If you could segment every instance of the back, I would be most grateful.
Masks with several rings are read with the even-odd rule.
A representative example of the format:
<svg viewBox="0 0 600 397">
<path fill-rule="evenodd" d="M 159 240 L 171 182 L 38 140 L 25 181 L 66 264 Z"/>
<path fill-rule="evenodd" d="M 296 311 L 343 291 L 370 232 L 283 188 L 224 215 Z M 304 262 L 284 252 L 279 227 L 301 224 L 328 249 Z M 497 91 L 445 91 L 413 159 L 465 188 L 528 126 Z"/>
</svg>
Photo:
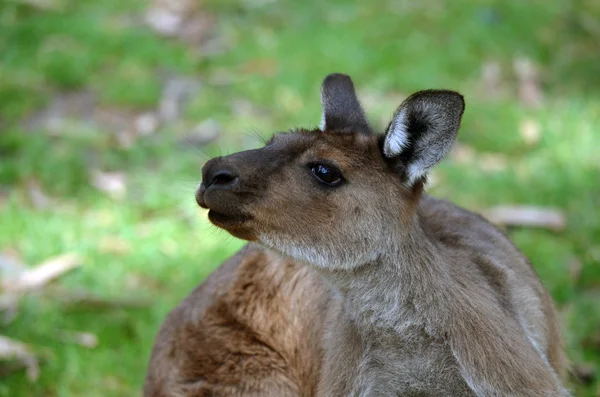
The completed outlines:
<svg viewBox="0 0 600 397">
<path fill-rule="evenodd" d="M 435 241 L 445 248 L 446 254 L 455 259 L 447 262 L 455 266 L 452 272 L 463 277 L 471 277 L 480 278 L 480 282 L 490 286 L 492 294 L 505 311 L 518 318 L 521 326 L 538 352 L 544 356 L 558 375 L 562 377 L 566 370 L 566 360 L 564 355 L 559 322 L 553 302 L 528 260 L 500 230 L 478 215 L 457 206 L 447 201 L 434 198 L 430 196 L 423 196 L 419 210 L 423 225 L 423 230 Z M 475 265 L 471 269 L 470 262 Z"/>
</svg>

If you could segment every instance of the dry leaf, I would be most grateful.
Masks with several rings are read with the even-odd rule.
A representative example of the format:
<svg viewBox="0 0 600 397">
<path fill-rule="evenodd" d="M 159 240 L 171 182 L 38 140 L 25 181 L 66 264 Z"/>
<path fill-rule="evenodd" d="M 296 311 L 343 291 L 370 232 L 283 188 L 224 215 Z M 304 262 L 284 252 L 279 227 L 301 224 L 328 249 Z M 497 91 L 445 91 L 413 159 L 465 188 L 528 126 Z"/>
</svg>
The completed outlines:
<svg viewBox="0 0 600 397">
<path fill-rule="evenodd" d="M 161 122 L 166 123 L 171 123 L 179 120 L 183 108 L 192 95 L 202 86 L 198 81 L 188 78 L 175 76 L 171 76 L 165 81 L 158 109 L 158 116 Z"/>
<path fill-rule="evenodd" d="M 215 68 L 211 73 L 208 78 L 209 83 L 213 86 L 224 86 L 233 84 L 241 79 L 240 76 L 232 72 L 232 70 L 224 68 L 218 69 L 220 68 Z"/>
<path fill-rule="evenodd" d="M 27 267 L 22 260 L 19 254 L 16 250 L 12 249 L 5 249 L 0 255 L 0 279 L 4 280 L 13 279 L 17 278 L 19 275 L 27 269 Z"/>
<path fill-rule="evenodd" d="M 39 182 L 33 179 L 27 180 L 27 191 L 29 195 L 31 202 L 36 209 L 44 209 L 50 207 L 51 201 L 43 191 Z"/>
<path fill-rule="evenodd" d="M 182 140 L 186 145 L 195 146 L 200 146 L 205 145 L 215 140 L 221 135 L 222 127 L 219 122 L 213 119 L 207 119 L 200 123 L 189 132 Z"/>
<path fill-rule="evenodd" d="M 124 148 L 128 148 L 132 147 L 137 137 L 134 125 L 134 122 L 136 115 L 132 112 L 118 108 L 110 107 L 95 107 L 93 111 L 92 120 L 95 126 L 99 127 L 104 130 L 109 130 L 114 138 L 117 142 L 119 147 Z"/>
<path fill-rule="evenodd" d="M 199 52 L 205 57 L 209 56 L 213 56 L 225 53 L 229 49 L 233 46 L 231 40 L 226 37 L 222 36 L 218 36 L 216 37 L 211 37 L 204 40 L 202 44 L 199 48 Z M 222 85 L 224 81 L 212 80 L 217 82 L 216 86 L 217 85 Z"/>
<path fill-rule="evenodd" d="M 573 366 L 572 371 L 577 380 L 581 382 L 586 385 L 593 383 L 596 377 L 596 373 L 595 366 L 591 363 L 578 363 Z"/>
<path fill-rule="evenodd" d="M 547 208 L 528 206 L 498 206 L 485 211 L 483 215 L 493 223 L 508 226 L 517 226 L 543 228 L 550 229 L 556 231 L 563 231 L 566 225 L 565 215 L 559 210 L 551 208 Z"/>
<path fill-rule="evenodd" d="M 184 16 L 170 10 L 162 8 L 151 8 L 146 12 L 145 21 L 151 28 L 160 34 L 170 37 L 177 35 L 183 23 L 183 17 Z"/>
<path fill-rule="evenodd" d="M 180 39 L 189 45 L 197 47 L 203 56 L 211 55 L 215 55 L 224 51 L 228 46 L 226 42 L 223 38 L 214 38 L 210 41 L 211 33 L 216 25 L 214 17 L 205 11 L 198 11 L 185 18 L 180 28 L 178 36 Z"/>
<path fill-rule="evenodd" d="M 117 200 L 123 198 L 126 193 L 126 175 L 122 172 L 102 172 L 96 170 L 91 173 L 92 184 L 95 188 L 107 194 L 112 198 Z"/>
<path fill-rule="evenodd" d="M 108 236 L 99 241 L 99 250 L 104 253 L 107 253 L 117 255 L 125 255 L 129 254 L 132 250 L 131 244 L 127 241 L 121 238 L 114 236 Z"/>
<path fill-rule="evenodd" d="M 520 124 L 520 134 L 523 140 L 527 145 L 532 146 L 536 145 L 540 141 L 541 135 L 541 129 L 539 123 L 534 120 L 530 119 L 524 119 Z"/>
<path fill-rule="evenodd" d="M 573 257 L 569 260 L 568 265 L 568 270 L 570 279 L 575 282 L 576 281 L 580 278 L 582 267 L 583 266 L 580 260 L 576 257 Z"/>
<path fill-rule="evenodd" d="M 256 59 L 252 59 L 246 62 L 240 66 L 239 71 L 244 74 L 258 75 L 268 77 L 272 77 L 277 71 L 278 65 L 275 59 L 271 58 L 258 58 Z"/>
<path fill-rule="evenodd" d="M 8 201 L 8 193 L 6 190 L 1 187 L 0 188 L 0 208 L 5 206 Z"/>
<path fill-rule="evenodd" d="M 476 153 L 474 149 L 470 146 L 456 142 L 453 147 L 450 153 L 450 158 L 454 161 L 460 164 L 468 164 L 474 162 L 476 157 Z"/>
<path fill-rule="evenodd" d="M 146 308 L 152 303 L 149 299 L 140 297 L 126 297 L 108 298 L 99 296 L 92 294 L 87 291 L 77 291 L 57 289 L 48 290 L 46 294 L 57 300 L 63 308 L 73 310 L 80 309 L 85 311 L 98 310 L 108 310 L 125 308 L 132 309 Z"/>
<path fill-rule="evenodd" d="M 275 101 L 281 106 L 291 113 L 296 112 L 300 109 L 304 108 L 304 103 L 302 98 L 297 91 L 289 87 L 285 86 L 278 86 L 275 92 Z"/>
<path fill-rule="evenodd" d="M 99 129 L 109 131 L 120 147 L 127 148 L 131 147 L 139 137 L 153 133 L 158 129 L 159 125 L 158 115 L 153 112 L 138 113 L 122 108 L 101 105 L 94 94 L 84 91 L 80 91 L 63 94 L 58 94 L 53 97 L 51 102 L 46 108 L 30 117 L 24 121 L 25 128 L 33 130 L 44 130 L 53 136 L 78 135 L 83 130 L 95 131 Z"/>
<path fill-rule="evenodd" d="M 587 336 L 582 340 L 581 344 L 585 349 L 589 349 L 600 350 L 600 330 L 598 330 L 593 333 L 592 334 Z"/>
<path fill-rule="evenodd" d="M 245 99 L 235 98 L 230 101 L 231 111 L 236 115 L 242 117 L 246 117 L 252 119 L 259 119 L 269 115 L 269 112 L 265 109 L 255 106 L 252 102 Z"/>
<path fill-rule="evenodd" d="M 508 165 L 508 156 L 498 153 L 482 153 L 478 156 L 477 163 L 481 170 L 485 172 L 497 172 L 502 171 L 506 169 Z"/>
<path fill-rule="evenodd" d="M 152 112 L 148 112 L 140 115 L 134 120 L 135 128 L 137 134 L 142 136 L 149 135 L 153 133 L 158 129 L 159 125 L 159 120 L 156 114 Z"/>
<path fill-rule="evenodd" d="M 428 189 L 432 189 L 440 185 L 443 178 L 441 172 L 437 169 L 432 169 L 427 176 L 427 187 Z"/>
<path fill-rule="evenodd" d="M 95 348 L 98 344 L 98 338 L 95 334 L 87 332 L 70 331 L 66 330 L 60 330 L 57 335 L 58 339 L 66 343 L 72 343 L 80 345 L 87 348 Z"/>
<path fill-rule="evenodd" d="M 70 253 L 51 258 L 32 268 L 23 271 L 16 279 L 9 282 L 3 281 L 2 286 L 4 290 L 10 293 L 16 293 L 25 292 L 39 288 L 50 282 L 65 273 L 79 266 L 80 266 L 80 258 L 75 253 Z"/>
<path fill-rule="evenodd" d="M 204 10 L 200 10 L 198 6 L 198 2 L 193 0 L 154 0 L 146 12 L 145 17 L 146 24 L 155 31 L 164 36 L 177 38 L 192 46 L 196 46 L 206 40 L 212 31 L 215 25 L 215 18 Z"/>
<path fill-rule="evenodd" d="M 6 250 L 0 254 L 0 280 L 2 280 L 2 284 L 0 286 L 0 312 L 2 312 L 2 324 L 7 325 L 16 317 L 18 308 L 18 294 L 8 293 L 3 290 L 4 285 L 9 285 L 19 278 L 20 276 L 27 268 L 16 251 L 12 250 Z"/>
<path fill-rule="evenodd" d="M 158 33 L 168 36 L 176 36 L 178 33 L 186 16 L 194 10 L 195 6 L 193 0 L 153 0 L 146 13 L 145 19 L 147 24 Z"/>
<path fill-rule="evenodd" d="M 26 369 L 27 376 L 30 381 L 35 381 L 39 376 L 39 365 L 36 356 L 33 354 L 28 346 L 22 343 L 0 335 L 0 358 L 5 359 L 14 360 L 23 365 Z"/>
<path fill-rule="evenodd" d="M 540 85 L 538 68 L 531 59 L 524 57 L 514 59 L 513 67 L 518 80 L 519 87 L 518 88 L 518 95 L 523 105 L 527 107 L 537 108 L 541 105 L 543 98 L 543 94 Z"/>
<path fill-rule="evenodd" d="M 359 95 L 364 108 L 368 108 L 376 117 L 373 121 L 377 122 L 379 126 L 385 127 L 389 123 L 391 115 L 407 97 L 407 95 L 399 92 L 395 92 L 381 93 L 380 91 L 365 89 L 361 89 Z"/>
<path fill-rule="evenodd" d="M 60 0 L 12 0 L 13 2 L 18 3 L 39 9 L 44 11 L 53 10 L 61 9 L 64 5 L 64 1 Z"/>
<path fill-rule="evenodd" d="M 97 98 L 91 93 L 84 91 L 75 91 L 77 92 L 60 93 L 53 96 L 48 106 L 24 120 L 25 128 L 32 130 L 43 130 L 54 136 L 62 136 L 69 127 L 73 120 L 84 121 L 92 120 L 94 110 L 97 105 Z"/>
<path fill-rule="evenodd" d="M 169 257 L 175 257 L 179 251 L 179 246 L 176 240 L 170 238 L 166 238 L 161 241 L 160 247 L 159 245 L 160 252 Z"/>
<path fill-rule="evenodd" d="M 481 82 L 483 93 L 486 97 L 491 98 L 495 98 L 499 96 L 501 91 L 501 67 L 499 62 L 495 61 L 488 61 L 482 65 L 481 78 Z"/>
</svg>

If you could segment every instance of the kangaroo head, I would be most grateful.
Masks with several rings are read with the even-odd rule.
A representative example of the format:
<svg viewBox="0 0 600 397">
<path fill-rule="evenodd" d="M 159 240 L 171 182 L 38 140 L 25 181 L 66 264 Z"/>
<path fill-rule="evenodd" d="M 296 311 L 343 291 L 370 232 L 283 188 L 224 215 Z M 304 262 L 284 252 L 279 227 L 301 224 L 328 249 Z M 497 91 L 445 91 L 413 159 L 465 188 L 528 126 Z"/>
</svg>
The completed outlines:
<svg viewBox="0 0 600 397">
<path fill-rule="evenodd" d="M 356 95 L 352 81 L 347 75 L 331 74 L 324 79 L 321 90 L 322 120 L 319 129 L 300 129 L 277 134 L 262 148 L 211 159 L 202 169 L 202 181 L 196 193 L 196 200 L 201 207 L 209 209 L 208 217 L 212 223 L 245 240 L 256 241 L 297 260 L 330 270 L 353 268 L 369 262 L 390 249 L 390 245 L 408 236 L 416 218 L 415 213 L 427 173 L 449 150 L 457 134 L 464 107 L 463 97 L 455 92 L 443 90 L 429 90 L 414 93 L 399 106 L 384 135 L 373 134 Z"/>
</svg>

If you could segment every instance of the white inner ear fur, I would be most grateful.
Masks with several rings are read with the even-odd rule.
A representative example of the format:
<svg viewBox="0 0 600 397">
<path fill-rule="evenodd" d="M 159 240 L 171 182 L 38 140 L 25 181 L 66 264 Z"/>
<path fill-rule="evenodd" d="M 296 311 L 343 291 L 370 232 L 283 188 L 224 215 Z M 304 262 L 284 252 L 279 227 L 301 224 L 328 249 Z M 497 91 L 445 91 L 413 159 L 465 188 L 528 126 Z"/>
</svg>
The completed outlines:
<svg viewBox="0 0 600 397">
<path fill-rule="evenodd" d="M 319 128 L 321 131 L 325 131 L 326 127 L 325 115 L 323 111 L 321 119 L 319 126 Z"/>
<path fill-rule="evenodd" d="M 408 181 L 410 185 L 414 184 L 417 180 L 423 177 L 427 172 L 429 168 L 426 167 L 422 162 L 417 160 L 413 163 L 409 165 L 407 172 Z"/>
<path fill-rule="evenodd" d="M 321 120 L 319 125 L 319 129 L 322 131 L 325 131 L 326 127 L 326 120 L 325 109 L 324 96 L 323 87 L 321 87 L 321 94 L 320 92 L 321 102 L 322 107 Z"/>
<path fill-rule="evenodd" d="M 399 155 L 403 149 L 407 147 L 409 138 L 406 129 L 406 109 L 401 109 L 391 122 L 384 144 L 384 155 L 389 158 Z"/>
<path fill-rule="evenodd" d="M 442 142 L 434 143 L 442 138 L 440 129 L 443 128 L 444 118 L 440 116 L 445 110 L 438 105 L 429 103 L 422 101 L 413 101 L 412 103 L 402 106 L 393 119 L 388 130 L 384 143 L 384 155 L 389 158 L 399 155 L 408 147 L 410 138 L 407 124 L 407 120 L 409 112 L 416 112 L 422 115 L 427 115 L 428 127 L 428 131 L 421 136 L 418 142 L 413 142 L 415 149 L 418 154 L 407 165 L 407 185 L 410 186 L 427 174 L 430 168 L 439 162 L 451 145 L 453 139 L 449 140 L 447 145 Z"/>
</svg>

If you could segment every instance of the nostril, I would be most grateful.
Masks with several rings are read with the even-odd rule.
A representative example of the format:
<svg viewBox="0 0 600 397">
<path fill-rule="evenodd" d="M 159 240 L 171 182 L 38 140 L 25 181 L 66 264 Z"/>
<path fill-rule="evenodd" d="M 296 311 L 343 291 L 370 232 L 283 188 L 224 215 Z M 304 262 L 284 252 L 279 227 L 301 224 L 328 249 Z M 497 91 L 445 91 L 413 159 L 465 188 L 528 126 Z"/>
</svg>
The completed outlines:
<svg viewBox="0 0 600 397">
<path fill-rule="evenodd" d="M 231 171 L 227 170 L 221 170 L 216 173 L 213 177 L 210 183 L 210 185 L 225 185 L 230 184 L 235 181 L 236 177 Z"/>
</svg>

